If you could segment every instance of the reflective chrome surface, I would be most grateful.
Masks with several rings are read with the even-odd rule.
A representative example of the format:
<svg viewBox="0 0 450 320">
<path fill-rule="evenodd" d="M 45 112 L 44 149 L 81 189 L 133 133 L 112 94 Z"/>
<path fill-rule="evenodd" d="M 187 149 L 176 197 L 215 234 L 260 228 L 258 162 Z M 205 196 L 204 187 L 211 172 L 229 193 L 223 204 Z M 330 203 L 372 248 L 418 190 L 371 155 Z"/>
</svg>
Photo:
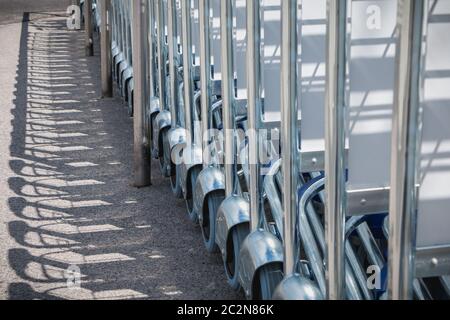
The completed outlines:
<svg viewBox="0 0 450 320">
<path fill-rule="evenodd" d="M 262 229 L 251 233 L 246 239 L 242 247 L 240 256 L 241 258 L 241 264 L 239 278 L 241 284 L 248 299 L 253 299 L 253 288 L 260 285 L 256 283 L 255 284 L 257 271 L 263 266 L 274 263 L 283 263 L 283 246 L 280 240 L 271 233 Z"/>
<path fill-rule="evenodd" d="M 347 1 L 341 1 L 327 0 L 327 7 L 328 22 L 327 27 L 327 55 L 325 123 L 325 172 L 326 176 L 325 227 L 327 253 L 326 257 L 327 279 L 327 299 L 338 300 L 345 298 L 345 281 L 344 236 L 346 212 L 345 155 L 345 114 L 344 110 L 345 100 L 346 60 L 345 58 L 347 13 Z"/>
<path fill-rule="evenodd" d="M 281 62 L 282 66 L 281 75 L 281 135 L 282 157 L 283 189 L 283 225 L 284 235 L 283 239 L 284 251 L 284 270 L 285 276 L 291 276 L 294 272 L 296 256 L 295 237 L 295 223 L 297 215 L 297 187 L 299 182 L 298 177 L 299 173 L 298 166 L 300 160 L 298 156 L 299 150 L 299 144 L 297 124 L 298 124 L 298 94 L 297 90 L 298 82 L 298 66 L 297 68 L 298 54 L 297 23 L 297 0 L 289 0 L 287 1 L 282 1 L 281 17 L 282 21 L 282 31 Z"/>
<path fill-rule="evenodd" d="M 202 170 L 198 177 L 194 194 L 194 209 L 197 213 L 199 218 L 200 225 L 202 225 L 204 211 L 204 207 L 205 201 L 207 195 L 213 192 L 220 191 L 225 191 L 225 178 L 223 172 L 220 168 L 210 166 Z"/>
<path fill-rule="evenodd" d="M 235 195 L 227 198 L 223 201 L 219 209 L 217 214 L 216 227 L 216 242 L 222 254 L 222 257 L 226 260 L 227 247 L 227 243 L 229 239 L 229 235 L 232 228 L 240 224 L 249 222 L 249 203 L 240 196 Z"/>
<path fill-rule="evenodd" d="M 310 300 L 314 301 L 323 300 L 323 295 L 314 283 L 310 280 L 297 274 L 292 274 L 281 282 L 274 293 L 273 300 Z"/>
<path fill-rule="evenodd" d="M 424 1 L 420 0 L 411 1 L 405 0 L 399 0 L 398 28 L 399 32 L 396 66 L 397 69 L 395 95 L 392 143 L 391 180 L 389 238 L 389 282 L 388 295 L 390 299 L 399 300 L 411 299 L 412 295 L 414 275 L 416 236 L 417 203 L 417 170 L 418 138 L 420 123 L 419 119 L 420 97 L 420 76 L 419 72 L 422 59 L 422 33 L 424 14 Z"/>
</svg>

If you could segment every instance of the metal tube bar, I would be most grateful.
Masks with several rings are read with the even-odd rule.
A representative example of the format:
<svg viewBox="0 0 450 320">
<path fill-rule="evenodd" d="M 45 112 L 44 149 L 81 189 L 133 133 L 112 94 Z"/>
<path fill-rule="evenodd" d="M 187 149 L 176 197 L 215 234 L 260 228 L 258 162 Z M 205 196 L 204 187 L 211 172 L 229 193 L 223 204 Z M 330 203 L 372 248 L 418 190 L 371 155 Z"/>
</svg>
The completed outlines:
<svg viewBox="0 0 450 320">
<path fill-rule="evenodd" d="M 151 155 L 151 139 L 149 133 L 150 126 L 148 120 L 148 113 L 150 101 L 149 71 L 149 66 L 151 62 L 149 58 L 150 45 L 148 41 L 149 33 L 149 0 L 143 0 L 144 2 L 142 10 L 142 21 L 141 25 L 142 31 L 142 52 L 144 56 L 144 62 L 141 66 L 143 73 L 143 93 L 144 97 L 143 110 L 144 138 L 144 144 L 147 148 L 147 152 Z M 150 171 L 151 169 L 151 160 L 150 162 Z"/>
<path fill-rule="evenodd" d="M 165 40 L 164 15 L 163 0 L 156 0 L 156 9 L 157 31 L 158 38 L 157 40 L 158 62 L 158 78 L 159 88 L 160 110 L 167 110 L 166 87 L 166 63 L 165 56 L 166 58 Z"/>
<path fill-rule="evenodd" d="M 154 55 L 156 51 L 154 46 L 155 42 L 154 39 L 158 37 L 155 31 L 155 23 L 156 19 L 155 14 L 155 6 L 154 2 L 158 0 L 148 0 L 147 16 L 148 24 L 148 35 L 147 39 L 148 45 L 148 62 L 147 66 L 148 70 L 147 79 L 148 77 L 148 83 L 147 85 L 148 89 L 149 97 L 154 97 L 157 95 L 155 85 L 156 80 L 155 77 L 156 73 L 155 66 L 155 61 L 158 57 Z"/>
<path fill-rule="evenodd" d="M 390 299 L 399 300 L 408 300 L 412 298 L 414 273 L 416 238 L 417 194 L 416 182 L 417 178 L 417 156 L 420 121 L 420 75 L 422 34 L 424 14 L 424 1 L 420 0 L 411 1 L 407 0 L 399 0 L 398 7 L 398 27 L 399 33 L 396 66 L 396 81 L 394 95 L 395 99 L 393 117 L 392 151 L 391 160 L 391 181 L 389 219 L 390 224 L 389 235 L 389 264 L 388 295 Z"/>
<path fill-rule="evenodd" d="M 254 232 L 260 227 L 260 216 L 262 208 L 262 182 L 259 157 L 260 151 L 260 146 L 259 131 L 261 128 L 262 106 L 262 90 L 261 81 L 262 77 L 261 68 L 261 15 L 260 0 L 251 0 L 247 2 L 247 48 L 248 104 L 249 148 L 249 155 L 248 159 L 249 163 L 250 179 L 249 194 L 250 192 L 250 231 Z"/>
<path fill-rule="evenodd" d="M 129 41 L 129 24 L 130 22 L 128 18 L 128 11 L 127 0 L 123 1 L 122 0 L 123 6 L 122 10 L 123 18 L 123 31 L 124 35 L 123 44 L 124 48 L 123 49 L 124 57 L 127 63 L 129 62 L 129 53 L 128 49 Z"/>
<path fill-rule="evenodd" d="M 347 1 L 327 0 L 327 74 L 326 79 L 325 144 L 326 199 L 325 204 L 325 232 L 327 248 L 326 252 L 327 282 L 327 298 L 333 300 L 340 300 L 345 298 L 345 227 L 346 212 L 345 139 L 345 96 L 346 62 L 345 52 L 346 36 Z"/>
<path fill-rule="evenodd" d="M 114 0 L 110 0 L 109 8 L 110 24 L 110 34 L 111 42 L 116 44 L 115 45 L 117 46 L 117 36 L 118 30 L 117 21 L 116 14 L 117 16 L 117 11 L 116 7 L 115 2 Z"/>
<path fill-rule="evenodd" d="M 132 2 L 133 10 L 132 38 L 134 69 L 134 116 L 133 120 L 134 124 L 134 185 L 137 187 L 144 187 L 151 184 L 150 159 L 150 155 L 148 147 L 145 143 L 145 97 L 145 70 L 144 66 L 146 57 L 144 53 L 145 32 L 143 27 L 144 12 L 146 5 L 146 0 L 135 0 Z"/>
<path fill-rule="evenodd" d="M 122 28 L 122 41 L 121 39 L 122 47 L 122 51 L 124 59 L 125 61 L 127 57 L 127 32 L 126 9 L 126 1 L 120 1 L 121 4 L 120 9 L 121 18 Z"/>
<path fill-rule="evenodd" d="M 181 1 L 182 21 L 182 38 L 183 58 L 184 94 L 185 116 L 185 120 L 187 136 L 187 142 L 191 144 L 188 147 L 192 146 L 194 136 L 192 128 L 193 126 L 192 110 L 194 106 L 194 92 L 193 69 L 192 33 L 191 10 L 191 1 Z"/>
<path fill-rule="evenodd" d="M 94 54 L 93 41 L 93 35 L 92 14 L 92 0 L 85 0 L 85 8 L 84 12 L 85 20 L 85 48 L 86 56 L 93 56 Z"/>
<path fill-rule="evenodd" d="M 211 9 L 210 0 L 199 0 L 200 36 L 200 61 L 201 93 L 202 91 L 201 100 L 202 128 L 203 139 L 202 137 L 202 148 L 203 152 L 207 152 L 209 146 L 210 138 L 208 132 L 211 127 L 209 113 L 209 109 L 211 105 L 211 88 L 212 84 L 211 77 L 211 34 L 210 11 Z M 208 166 L 208 164 L 204 162 L 204 168 Z"/>
<path fill-rule="evenodd" d="M 221 0 L 221 34 L 222 68 L 222 88 L 224 135 L 225 163 L 225 174 L 226 196 L 232 196 L 235 190 L 236 178 L 234 167 L 236 145 L 234 136 L 235 122 L 235 117 L 234 106 L 235 102 L 234 87 L 234 65 L 233 42 L 233 0 Z"/>
<path fill-rule="evenodd" d="M 177 107 L 179 103 L 178 90 L 178 66 L 179 68 L 178 59 L 177 31 L 176 16 L 177 15 L 176 8 L 176 0 L 168 0 L 168 39 L 169 59 L 169 63 L 170 93 L 170 98 L 171 108 L 170 106 L 172 128 L 175 128 L 178 122 L 177 119 L 178 115 L 176 105 Z"/>
<path fill-rule="evenodd" d="M 127 55 L 126 57 L 128 64 L 129 67 L 132 67 L 133 62 L 132 51 L 132 23 L 133 25 L 132 16 L 132 11 L 133 9 L 131 8 L 132 4 L 132 0 L 127 0 L 129 1 L 125 1 L 126 11 L 127 28 L 126 26 L 127 34 L 127 45 L 126 49 Z"/>
<path fill-rule="evenodd" d="M 124 57 L 125 57 L 125 30 L 124 11 L 124 3 L 123 1 L 119 1 L 119 10 L 118 10 L 120 26 L 120 43 L 121 51 Z"/>
<path fill-rule="evenodd" d="M 101 46 L 101 70 L 102 92 L 103 97 L 112 97 L 112 75 L 111 52 L 111 35 L 110 14 L 110 10 L 111 0 L 101 0 L 101 24 L 100 28 Z"/>
<path fill-rule="evenodd" d="M 299 143 L 297 131 L 298 105 L 298 96 L 297 87 L 298 83 L 297 74 L 298 45 L 297 38 L 297 0 L 284 0 L 282 4 L 282 39 L 281 62 L 281 117 L 282 121 L 281 132 L 283 184 L 283 203 L 284 213 L 283 217 L 284 239 L 284 271 L 287 276 L 295 273 L 295 252 L 299 249 L 295 247 L 295 224 L 297 213 L 297 203 L 296 190 L 298 186 L 298 172 L 299 160 L 297 156 Z"/>
</svg>

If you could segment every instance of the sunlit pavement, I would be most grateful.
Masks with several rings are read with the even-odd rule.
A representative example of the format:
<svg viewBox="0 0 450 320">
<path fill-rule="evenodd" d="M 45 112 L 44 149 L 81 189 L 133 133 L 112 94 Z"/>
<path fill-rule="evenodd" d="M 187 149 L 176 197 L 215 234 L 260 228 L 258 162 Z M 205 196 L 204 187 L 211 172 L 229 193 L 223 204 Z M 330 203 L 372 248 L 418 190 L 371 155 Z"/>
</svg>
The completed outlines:
<svg viewBox="0 0 450 320">
<path fill-rule="evenodd" d="M 132 123 L 120 98 L 100 100 L 99 67 L 99 51 L 93 59 L 84 57 L 83 33 L 67 30 L 65 17 L 61 14 L 37 13 L 21 14 L 17 7 L 28 1 L 18 1 L 13 15 L 0 15 L 8 18 L 0 22 L 0 246 L 0 299 L 239 299 L 243 297 L 227 287 L 220 256 L 208 255 L 203 248 L 200 229 L 188 221 L 184 202 L 172 196 L 168 180 L 162 179 L 154 162 L 152 187 L 138 190 L 130 186 L 132 167 Z M 64 1 L 54 1 L 61 8 Z M 5 8 L 5 0 L 0 0 L 0 5 Z M 52 1 L 44 1 L 50 8 Z"/>
</svg>

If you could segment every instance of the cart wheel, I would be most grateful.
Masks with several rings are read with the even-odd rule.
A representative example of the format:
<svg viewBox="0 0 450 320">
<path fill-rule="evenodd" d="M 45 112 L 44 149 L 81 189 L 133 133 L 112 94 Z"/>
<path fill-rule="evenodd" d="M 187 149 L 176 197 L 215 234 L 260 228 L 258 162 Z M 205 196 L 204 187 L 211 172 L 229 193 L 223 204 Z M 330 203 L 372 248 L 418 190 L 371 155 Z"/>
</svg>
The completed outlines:
<svg viewBox="0 0 450 320">
<path fill-rule="evenodd" d="M 243 243 L 245 239 L 249 233 L 249 227 L 248 223 L 244 223 L 234 227 L 231 232 L 231 238 L 227 246 L 227 255 L 225 263 L 225 268 L 228 281 L 229 285 L 235 290 L 238 291 L 242 288 L 239 282 L 239 274 L 240 252 Z"/>
<path fill-rule="evenodd" d="M 134 91 L 131 91 L 128 95 L 129 99 L 128 101 L 128 105 L 127 112 L 129 117 L 133 117 L 134 115 Z"/>
<path fill-rule="evenodd" d="M 212 193 L 207 196 L 207 208 L 204 208 L 204 213 L 203 222 L 201 226 L 204 242 L 206 248 L 209 253 L 213 253 L 218 252 L 218 248 L 215 240 L 216 226 L 216 220 L 217 212 L 221 204 L 224 200 L 225 196 L 223 191 L 217 191 Z"/>
<path fill-rule="evenodd" d="M 181 199 L 183 196 L 182 190 L 180 182 L 180 167 L 177 165 L 172 164 L 171 175 L 170 179 L 171 181 L 171 186 L 173 194 L 178 198 Z M 173 175 L 172 173 L 173 171 Z"/>
<path fill-rule="evenodd" d="M 201 167 L 197 166 L 193 168 L 192 168 L 190 172 L 190 177 L 188 177 L 188 181 L 189 185 L 188 187 L 186 201 L 187 209 L 190 220 L 194 223 L 198 223 L 198 214 L 195 212 L 194 207 L 194 192 L 196 185 L 197 179 L 202 169 Z"/>
<path fill-rule="evenodd" d="M 257 293 L 254 297 L 254 299 L 259 300 L 271 300 L 274 292 L 276 288 L 283 279 L 283 267 L 281 263 L 272 263 L 261 268 L 258 273 L 259 275 L 259 283 L 260 287 L 259 290 L 259 294 Z"/>
<path fill-rule="evenodd" d="M 169 177 L 170 175 L 170 171 L 169 173 L 168 167 L 170 164 L 171 159 L 170 154 L 170 148 L 168 138 L 168 129 L 163 129 L 163 130 L 159 139 L 160 139 L 159 147 L 163 154 L 160 158 L 159 156 L 160 170 L 161 172 L 164 177 Z"/>
<path fill-rule="evenodd" d="M 152 158 L 156 160 L 159 158 L 157 153 L 156 150 L 158 148 L 159 144 L 158 137 L 155 135 L 154 130 L 154 129 L 157 125 L 156 120 L 158 113 L 154 113 L 156 114 L 153 114 L 150 120 L 151 122 L 150 128 L 150 132 L 151 150 Z"/>
</svg>

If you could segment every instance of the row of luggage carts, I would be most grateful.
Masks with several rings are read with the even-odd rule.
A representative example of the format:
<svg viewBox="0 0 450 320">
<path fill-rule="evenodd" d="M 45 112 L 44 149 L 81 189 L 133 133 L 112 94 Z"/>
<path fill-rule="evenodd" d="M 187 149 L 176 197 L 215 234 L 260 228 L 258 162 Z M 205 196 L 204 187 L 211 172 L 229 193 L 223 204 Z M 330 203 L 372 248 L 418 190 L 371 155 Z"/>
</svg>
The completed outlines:
<svg viewBox="0 0 450 320">
<path fill-rule="evenodd" d="M 450 2 L 445 0 L 347 0 L 141 0 L 93 0 L 94 24 L 101 26 L 101 10 L 108 10 L 108 29 L 111 33 L 111 69 L 120 94 L 126 102 L 130 117 L 134 114 L 134 70 L 144 73 L 145 121 L 145 142 L 152 157 L 159 162 L 161 174 L 169 179 L 174 197 L 185 199 L 188 219 L 200 225 L 207 253 L 221 255 L 229 285 L 236 290 L 242 290 L 248 299 L 318 300 L 323 299 L 381 300 L 386 299 L 448 299 L 450 295 L 450 51 Z M 141 38 L 132 37 L 136 27 L 132 19 L 141 19 Z M 134 60 L 133 48 L 141 48 L 146 63 Z"/>
</svg>

